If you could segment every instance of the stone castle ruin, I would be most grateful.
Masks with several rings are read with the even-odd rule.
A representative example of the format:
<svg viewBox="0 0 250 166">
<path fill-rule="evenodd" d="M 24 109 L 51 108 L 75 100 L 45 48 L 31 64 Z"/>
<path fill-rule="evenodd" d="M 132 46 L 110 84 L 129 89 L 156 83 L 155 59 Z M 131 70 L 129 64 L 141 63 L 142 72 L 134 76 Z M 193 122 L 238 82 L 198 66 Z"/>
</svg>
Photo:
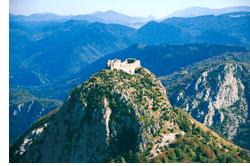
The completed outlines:
<svg viewBox="0 0 250 166">
<path fill-rule="evenodd" d="M 125 61 L 121 62 L 122 61 L 118 59 L 108 60 L 107 64 L 108 68 L 110 68 L 112 70 L 116 69 L 117 70 L 121 70 L 129 74 L 133 74 L 135 73 L 135 69 L 139 68 L 141 67 L 140 62 L 140 60 L 138 60 L 131 58 L 127 58 Z"/>
</svg>

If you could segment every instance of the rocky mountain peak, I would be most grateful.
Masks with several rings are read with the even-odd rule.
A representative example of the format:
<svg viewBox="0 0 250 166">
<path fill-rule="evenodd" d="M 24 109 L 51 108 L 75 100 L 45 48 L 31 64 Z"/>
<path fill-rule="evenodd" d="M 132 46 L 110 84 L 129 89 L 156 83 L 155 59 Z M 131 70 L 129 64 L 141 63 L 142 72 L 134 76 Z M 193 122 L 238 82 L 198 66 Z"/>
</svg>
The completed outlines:
<svg viewBox="0 0 250 166">
<path fill-rule="evenodd" d="M 229 139 L 235 141 L 235 137 L 239 138 L 239 133 L 242 137 L 245 130 L 245 134 L 249 133 L 247 127 L 243 127 L 248 125 L 249 109 L 249 98 L 248 94 L 249 84 L 248 78 L 249 72 L 249 54 L 243 54 L 227 55 L 209 59 L 203 62 L 198 63 L 192 66 L 172 75 L 164 81 L 170 91 L 169 96 L 173 105 L 184 109 L 192 115 L 196 119 L 205 125 L 208 126 Z M 242 145 L 243 146 L 249 148 L 249 143 Z M 245 141 L 245 136 L 240 139 Z"/>
<path fill-rule="evenodd" d="M 157 141 L 159 146 L 163 146 L 162 140 L 170 142 L 174 140 L 176 134 L 184 134 L 180 130 L 177 125 L 170 121 L 164 121 L 163 117 L 166 118 L 174 118 L 169 111 L 171 106 L 166 96 L 165 89 L 156 77 L 146 69 L 141 68 L 136 70 L 136 74 L 131 75 L 121 71 L 104 70 L 99 73 L 73 91 L 68 100 L 59 110 L 38 121 L 28 134 L 22 140 L 15 151 L 13 156 L 19 156 L 20 161 L 56 161 L 61 160 L 57 157 L 62 156 L 64 161 L 70 161 L 99 162 L 104 161 L 108 158 L 131 152 L 143 152 L 146 150 L 150 151 L 148 155 L 153 157 L 160 147 L 156 146 L 149 149 L 149 145 L 156 145 Z M 38 144 L 42 147 L 40 155 L 31 157 L 33 150 L 37 148 Z M 171 135 L 163 134 L 163 126 L 167 126 L 172 131 Z M 55 148 L 58 150 L 52 155 L 49 151 Z M 69 150 L 67 146 L 72 146 Z"/>
<path fill-rule="evenodd" d="M 121 70 L 103 70 L 81 85 L 75 88 L 67 100 L 61 108 L 48 114 L 35 123 L 16 143 L 11 146 L 10 153 L 10 161 L 13 162 L 113 162 L 137 162 L 150 161 L 157 162 L 157 158 L 167 152 L 167 147 L 175 149 L 183 139 L 188 139 L 192 140 L 192 136 L 200 132 L 201 139 L 197 141 L 197 146 L 202 145 L 206 140 L 204 135 L 208 136 L 207 138 L 212 139 L 211 145 L 220 147 L 221 151 L 234 149 L 234 152 L 241 150 L 232 144 L 222 140 L 219 136 L 203 128 L 188 115 L 173 109 L 166 95 L 166 91 L 162 84 L 151 72 L 144 68 L 138 68 L 133 75 L 127 73 Z M 241 161 L 246 160 L 235 154 L 235 159 Z M 199 148 L 196 152 L 192 152 L 198 155 Z M 212 155 L 212 160 L 216 160 Z"/>
</svg>

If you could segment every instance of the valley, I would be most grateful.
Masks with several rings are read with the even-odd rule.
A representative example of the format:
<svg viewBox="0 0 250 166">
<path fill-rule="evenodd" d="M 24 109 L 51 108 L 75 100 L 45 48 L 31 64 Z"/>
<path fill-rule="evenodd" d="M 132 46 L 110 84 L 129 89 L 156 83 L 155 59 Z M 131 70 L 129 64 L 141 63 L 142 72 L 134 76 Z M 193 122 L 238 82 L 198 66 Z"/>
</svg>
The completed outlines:
<svg viewBox="0 0 250 166">
<path fill-rule="evenodd" d="M 196 8 L 179 11 L 163 19 L 157 19 L 153 17 L 132 17 L 114 11 L 100 12 L 95 12 L 91 14 L 62 16 L 50 13 L 46 14 L 35 14 L 28 16 L 10 14 L 10 58 L 9 79 L 10 83 L 9 114 L 9 122 L 10 162 L 154 162 L 250 162 L 250 118 L 249 113 L 250 103 L 250 13 L 248 7 L 239 7 L 217 10 Z M 126 68 L 124 63 L 133 60 L 140 60 L 136 68 Z M 112 63 L 120 61 L 117 66 Z"/>
</svg>

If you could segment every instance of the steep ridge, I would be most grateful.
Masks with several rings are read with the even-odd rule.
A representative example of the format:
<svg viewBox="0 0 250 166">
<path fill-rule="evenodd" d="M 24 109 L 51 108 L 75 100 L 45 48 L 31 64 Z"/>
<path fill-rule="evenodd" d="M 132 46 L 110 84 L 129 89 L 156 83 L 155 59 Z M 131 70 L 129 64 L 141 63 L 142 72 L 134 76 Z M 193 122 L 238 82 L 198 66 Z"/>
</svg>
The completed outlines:
<svg viewBox="0 0 250 166">
<path fill-rule="evenodd" d="M 228 13 L 237 12 L 250 12 L 250 7 L 246 6 L 238 6 L 234 7 L 230 7 L 218 9 L 213 9 L 201 7 L 192 7 L 181 10 L 178 10 L 174 12 L 167 16 L 168 18 L 173 17 L 192 17 L 208 15 L 219 15 Z"/>
<path fill-rule="evenodd" d="M 250 25 L 250 12 L 237 12 L 233 13 L 230 13 L 217 16 L 210 15 L 188 18 L 169 18 L 160 22 L 150 22 L 136 31 L 135 40 L 140 43 L 151 44 L 160 44 L 165 43 L 172 44 L 195 43 L 223 44 L 234 45 L 249 46 L 250 42 L 250 35 L 248 29 Z"/>
<path fill-rule="evenodd" d="M 10 89 L 10 93 L 9 114 L 9 137 L 10 144 L 17 140 L 20 136 L 24 134 L 27 129 L 38 119 L 54 109 L 59 108 L 62 104 L 62 102 L 58 100 L 52 99 L 39 98 L 34 96 L 25 90 L 21 89 Z"/>
<path fill-rule="evenodd" d="M 175 45 L 163 44 L 155 45 L 135 44 L 125 49 L 106 55 L 93 63 L 85 67 L 80 75 L 86 76 L 85 75 L 89 76 L 94 73 L 105 67 L 105 63 L 107 60 L 115 58 L 124 59 L 131 57 L 137 58 L 142 60 L 144 66 L 145 66 L 158 76 L 163 76 L 165 75 L 181 69 L 181 68 L 211 57 L 221 55 L 227 52 L 242 52 L 247 50 L 247 48 L 237 46 L 233 46 L 212 44 L 191 44 Z M 87 79 L 88 77 L 84 78 Z"/>
<path fill-rule="evenodd" d="M 193 116 L 197 120 L 216 131 L 222 135 L 236 143 L 238 145 L 244 148 L 250 149 L 249 138 L 250 134 L 249 127 L 249 110 L 250 102 L 249 89 L 250 53 L 236 53 L 234 54 L 225 54 L 225 55 L 203 61 L 174 73 L 167 77 L 161 77 L 164 84 L 169 91 L 168 95 L 172 104 L 185 110 Z"/>
<path fill-rule="evenodd" d="M 10 148 L 10 162 L 150 162 L 174 162 L 178 161 L 183 162 L 191 161 L 202 162 L 245 162 L 250 160 L 247 151 L 243 150 L 220 137 L 216 134 L 194 120 L 187 114 L 180 110 L 174 110 L 168 100 L 166 91 L 159 80 L 151 73 L 147 69 L 139 68 L 133 76 L 122 71 L 110 70 L 103 70 L 81 85 L 75 88 L 62 107 L 59 109 L 50 113 L 39 120 L 15 143 Z"/>
<path fill-rule="evenodd" d="M 116 24 L 88 23 L 89 22 L 71 20 L 64 22 L 54 22 L 44 23 L 10 22 L 10 78 L 11 86 L 17 85 L 29 86 L 45 85 L 56 81 L 64 79 L 81 70 L 87 65 L 93 62 L 106 54 L 125 48 L 132 43 L 129 37 L 135 30 L 132 28 Z M 28 73 L 23 75 L 22 72 Z"/>
<path fill-rule="evenodd" d="M 38 14 L 34 14 L 27 16 L 10 14 L 9 17 L 11 21 L 20 22 L 31 22 L 35 23 L 46 22 L 55 22 L 55 21 L 59 22 L 63 22 L 71 20 L 84 21 L 90 22 L 91 23 L 98 22 L 108 24 L 117 24 L 124 25 L 129 27 L 138 28 L 142 26 L 148 22 L 152 20 L 156 20 L 156 18 L 152 17 L 133 17 L 119 13 L 115 11 L 110 10 L 105 12 L 99 11 L 95 12 L 91 14 L 77 15 L 57 15 L 52 13 Z"/>
<path fill-rule="evenodd" d="M 221 55 L 227 52 L 243 52 L 247 49 L 243 47 L 208 44 L 195 44 L 173 45 L 164 44 L 158 45 L 151 45 L 135 44 L 126 49 L 115 52 L 111 54 L 106 55 L 98 60 L 82 69 L 80 72 L 67 79 L 45 87 L 46 88 L 36 88 L 31 87 L 30 90 L 32 92 L 39 95 L 52 96 L 52 98 L 58 98 L 62 99 L 68 97 L 69 90 L 73 88 L 73 87 L 90 78 L 90 76 L 105 68 L 106 62 L 110 59 L 118 58 L 123 60 L 130 57 L 142 60 L 143 65 L 158 76 L 162 76 L 173 73 L 175 71 L 192 64 L 208 58 L 216 56 Z"/>
<path fill-rule="evenodd" d="M 135 29 L 125 26 L 117 24 L 105 24 L 97 22 L 92 23 L 84 21 L 72 20 L 61 22 L 54 21 L 50 22 L 29 22 L 25 21 L 21 22 L 10 20 L 10 61 L 11 85 L 21 85 L 28 86 L 26 80 L 29 79 L 32 85 L 47 85 L 52 82 L 65 79 L 77 73 L 87 66 L 105 55 L 121 49 L 127 48 L 133 44 L 140 43 L 151 45 L 164 44 L 162 43 L 173 44 L 200 43 L 236 45 L 245 47 L 250 46 L 250 37 L 249 30 L 250 24 L 249 20 L 250 15 L 249 12 L 239 12 L 237 13 L 232 13 L 216 16 L 206 16 L 190 18 L 173 18 L 167 19 L 161 22 L 151 22 L 147 24 L 139 29 Z M 29 75 L 33 75 L 31 80 L 27 75 L 19 75 L 22 71 L 26 71 Z"/>
</svg>

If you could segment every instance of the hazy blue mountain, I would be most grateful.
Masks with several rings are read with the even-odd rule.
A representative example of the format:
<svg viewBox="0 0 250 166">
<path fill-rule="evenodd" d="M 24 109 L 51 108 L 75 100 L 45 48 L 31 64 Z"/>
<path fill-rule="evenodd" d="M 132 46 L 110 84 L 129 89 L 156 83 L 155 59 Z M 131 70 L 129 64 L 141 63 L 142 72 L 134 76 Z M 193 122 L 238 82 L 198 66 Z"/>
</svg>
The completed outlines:
<svg viewBox="0 0 250 166">
<path fill-rule="evenodd" d="M 231 46 L 218 45 L 196 44 L 172 45 L 165 44 L 157 45 L 149 45 L 149 46 L 141 44 L 135 44 L 123 50 L 112 53 L 103 57 L 91 64 L 85 67 L 82 72 L 78 75 L 83 77 L 82 78 L 86 79 L 92 74 L 105 67 L 107 60 L 116 58 L 121 59 L 125 59 L 130 57 L 142 60 L 143 67 L 144 66 L 152 71 L 158 76 L 169 74 L 173 72 L 181 69 L 181 68 L 211 57 L 220 55 L 226 52 L 239 52 L 247 50 L 243 47 Z"/>
<path fill-rule="evenodd" d="M 124 25 L 132 27 L 138 28 L 150 21 L 155 20 L 157 19 L 152 16 L 146 17 L 133 17 L 129 16 L 113 11 L 109 10 L 111 11 L 101 12 L 96 12 L 92 14 L 94 16 L 102 20 L 106 23 L 115 23 Z"/>
<path fill-rule="evenodd" d="M 89 23 L 84 21 L 72 21 L 61 22 L 37 23 L 26 23 L 10 22 L 10 65 L 11 85 L 35 84 L 33 83 L 43 84 L 49 81 L 54 81 L 61 79 L 78 72 L 85 66 L 93 62 L 104 55 L 126 47 L 132 42 L 129 37 L 135 30 L 128 27 L 116 24 Z M 26 74 L 19 74 L 24 71 L 30 74 L 33 81 L 27 81 Z"/>
<path fill-rule="evenodd" d="M 123 59 L 130 57 L 140 59 L 143 66 L 149 69 L 158 76 L 164 76 L 178 72 L 184 68 L 193 65 L 198 62 L 221 55 L 235 52 L 240 53 L 248 51 L 250 44 L 250 12 L 239 12 L 231 13 L 215 16 L 211 15 L 188 18 L 172 18 L 166 19 L 161 22 L 152 21 L 137 29 L 131 28 L 120 24 L 125 24 L 130 26 L 135 25 L 143 18 L 134 18 L 111 11 L 106 12 L 99 12 L 89 15 L 67 16 L 60 16 L 52 14 L 36 14 L 29 16 L 18 16 L 10 15 L 10 87 L 17 90 L 10 92 L 10 123 L 15 123 L 10 131 L 11 141 L 22 134 L 29 126 L 33 122 L 42 115 L 44 115 L 60 105 L 60 101 L 52 99 L 64 99 L 69 95 L 71 90 L 78 93 L 76 86 L 87 80 L 95 73 L 106 67 L 107 60 L 116 58 Z M 237 144 L 248 148 L 248 146 L 242 137 L 247 138 L 249 119 L 243 118 L 247 123 L 241 123 L 241 129 L 233 139 Z M 219 65 L 225 68 L 227 65 L 221 62 L 221 64 L 217 63 L 213 67 L 215 74 L 220 75 L 226 74 L 228 70 L 216 70 Z M 228 112 L 238 111 L 236 106 L 246 106 L 241 102 Z M 218 124 L 218 128 L 213 129 L 227 136 L 221 131 L 223 124 Z M 205 161 L 205 157 L 198 156 L 197 161 Z M 227 158 L 217 159 L 220 161 L 229 161 L 231 157 Z M 246 72 L 241 72 L 236 71 L 241 74 L 238 78 L 241 79 Z M 41 120 L 37 125 L 46 125 Z M 93 93 L 87 97 L 91 99 L 95 94 Z M 185 99 L 192 102 L 192 97 Z M 40 129 L 33 125 L 33 130 Z M 91 92 L 95 92 L 98 89 L 93 88 Z M 176 147 L 182 145 L 177 142 Z M 199 154 L 199 147 L 195 153 Z M 24 93 L 20 88 L 27 90 Z M 197 75 L 201 71 L 197 69 Z M 243 95 L 242 101 L 246 101 Z M 197 132 L 195 129 L 189 132 Z M 104 73 L 103 77 L 108 76 Z M 118 24 L 109 24 L 114 22 Z M 73 116 L 78 114 L 69 114 Z M 50 123 L 50 115 L 48 115 Z M 55 127 L 59 125 L 51 125 Z"/>
<path fill-rule="evenodd" d="M 51 13 L 38 14 L 34 14 L 27 16 L 10 14 L 10 19 L 11 21 L 22 22 L 42 22 L 46 21 L 47 22 L 60 21 L 60 22 L 64 21 L 73 20 L 86 21 L 91 23 L 98 22 L 109 24 L 118 24 L 125 25 L 131 27 L 138 28 L 150 21 L 155 20 L 157 19 L 151 16 L 147 17 L 136 17 L 128 16 L 124 14 L 114 11 L 109 10 L 111 11 L 109 11 L 104 12 L 98 11 L 91 14 L 75 15 L 59 15 Z"/>
<path fill-rule="evenodd" d="M 224 15 L 214 16 L 205 16 L 189 18 L 175 18 L 167 19 L 160 23 L 154 22 L 149 23 L 137 30 L 126 26 L 115 24 L 90 23 L 85 21 L 73 20 L 62 22 L 26 22 L 10 21 L 10 63 L 11 85 L 34 85 L 45 84 L 48 82 L 61 80 L 81 71 L 84 67 L 92 63 L 107 54 L 127 47 L 135 43 L 144 43 L 151 45 L 165 43 L 170 44 L 199 43 L 222 44 L 248 46 L 250 45 L 250 33 L 248 29 L 250 25 L 249 13 L 232 13 Z M 32 75 L 30 81 L 26 81 L 28 75 Z M 25 72 L 23 76 L 18 73 Z"/>
<path fill-rule="evenodd" d="M 250 12 L 250 7 L 248 6 L 239 6 L 235 7 L 230 7 L 218 9 L 213 9 L 202 7 L 192 7 L 180 10 L 178 10 L 174 12 L 167 16 L 168 18 L 173 17 L 193 17 L 207 15 L 219 15 L 227 13 L 238 12 Z"/>
<path fill-rule="evenodd" d="M 42 13 L 40 14 L 34 14 L 26 16 L 24 15 L 20 15 L 10 14 L 10 21 L 15 22 L 28 22 L 32 23 L 47 22 L 63 22 L 71 20 L 84 21 L 91 22 L 89 23 L 99 22 L 103 22 L 104 24 L 104 20 L 101 19 L 91 14 L 79 15 L 59 15 L 51 13 Z"/>
<path fill-rule="evenodd" d="M 126 49 L 109 54 L 103 57 L 82 69 L 79 73 L 74 74 L 70 77 L 66 79 L 57 82 L 53 84 L 49 84 L 34 88 L 33 86 L 27 88 L 34 94 L 43 97 L 58 98 L 63 99 L 70 93 L 70 89 L 88 79 L 93 74 L 97 72 L 106 67 L 106 62 L 110 59 L 118 58 L 123 60 L 130 57 L 140 59 L 142 63 L 142 65 L 154 72 L 157 76 L 161 76 L 172 73 L 188 65 L 192 65 L 193 63 L 198 62 L 207 58 L 220 55 L 226 52 L 241 52 L 247 50 L 242 47 L 231 46 L 215 45 L 196 44 L 176 45 L 167 45 L 167 44 L 147 46 L 141 44 L 137 44 L 130 47 Z"/>
<path fill-rule="evenodd" d="M 10 21 L 23 22 L 37 22 L 54 21 L 61 21 L 65 20 L 70 19 L 70 16 L 63 16 L 51 13 L 46 13 L 42 14 L 33 14 L 28 16 L 22 15 L 18 15 L 10 14 Z"/>
<path fill-rule="evenodd" d="M 203 16 L 188 18 L 170 18 L 165 20 L 161 22 L 151 22 L 140 28 L 137 32 L 135 36 L 135 40 L 140 43 L 153 44 L 168 43 L 172 44 L 195 43 L 205 43 L 222 44 L 239 45 L 250 46 L 250 34 L 249 30 L 250 24 L 250 12 L 239 12 L 237 13 L 231 13 L 223 15 L 215 16 L 210 15 L 208 16 Z"/>
<path fill-rule="evenodd" d="M 84 21 L 74 20 L 59 22 L 24 22 L 10 21 L 10 83 L 11 87 L 22 86 L 26 89 L 32 90 L 32 94 L 39 96 L 53 91 L 53 87 L 60 87 L 62 92 L 66 92 L 80 81 L 86 79 L 92 74 L 105 65 L 105 61 L 109 58 L 121 57 L 124 51 L 115 53 L 113 57 L 108 54 L 125 48 L 135 43 L 145 43 L 148 45 L 157 45 L 162 43 L 166 43 L 165 49 L 154 46 L 144 48 L 142 44 L 138 47 L 131 50 L 142 50 L 140 51 L 128 51 L 125 56 L 135 56 L 140 59 L 142 54 L 147 55 L 144 64 L 157 74 L 166 74 L 186 65 L 194 59 L 201 60 L 203 58 L 196 57 L 179 60 L 174 55 L 171 59 L 171 54 L 175 52 L 180 55 L 194 56 L 198 48 L 191 48 L 186 50 L 186 46 L 174 46 L 173 50 L 167 49 L 169 44 L 198 43 L 238 45 L 243 46 L 249 46 L 250 36 L 249 30 L 250 24 L 249 13 L 243 12 L 214 16 L 204 16 L 189 18 L 173 18 L 167 19 L 159 23 L 155 22 L 151 22 L 137 30 L 129 27 L 116 24 L 91 23 Z M 211 50 L 205 48 L 204 55 L 218 55 L 215 50 L 234 50 L 235 47 L 230 47 L 219 46 Z M 52 93 L 52 96 L 63 96 L 60 91 Z M 152 57 L 156 55 L 162 57 L 152 61 Z M 104 56 L 108 56 L 102 62 L 97 60 Z M 170 63 L 164 64 L 166 60 Z M 69 85 L 69 88 L 62 88 Z M 169 67 L 163 66 L 168 65 Z"/>
</svg>

